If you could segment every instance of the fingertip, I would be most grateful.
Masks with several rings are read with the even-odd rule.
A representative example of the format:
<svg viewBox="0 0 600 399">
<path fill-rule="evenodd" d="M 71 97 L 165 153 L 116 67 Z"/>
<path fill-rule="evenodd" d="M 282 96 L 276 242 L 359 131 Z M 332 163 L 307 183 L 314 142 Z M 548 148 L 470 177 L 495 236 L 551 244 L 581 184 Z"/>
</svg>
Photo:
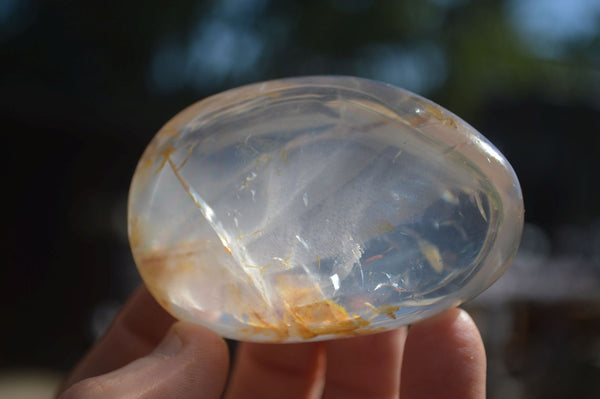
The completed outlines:
<svg viewBox="0 0 600 399">
<path fill-rule="evenodd" d="M 323 398 L 388 398 L 397 397 L 399 393 L 401 366 L 406 335 L 406 328 L 398 328 L 398 329 L 370 335 L 331 341 L 327 343 L 327 378 Z"/>
<path fill-rule="evenodd" d="M 407 398 L 435 397 L 440 395 L 450 398 L 485 398 L 486 359 L 484 346 L 478 328 L 468 313 L 461 309 L 455 308 L 446 311 L 431 318 L 412 325 L 409 331 L 406 344 L 401 385 L 401 390 Z"/>
<path fill-rule="evenodd" d="M 321 397 L 317 392 L 321 390 L 324 376 L 325 358 L 324 347 L 322 343 L 295 343 L 283 344 L 253 343 L 241 342 L 238 347 L 226 398 L 304 398 Z"/>
<path fill-rule="evenodd" d="M 437 315 L 414 324 L 410 328 L 409 332 L 413 340 L 425 341 L 443 339 L 454 346 L 463 349 L 462 353 L 473 352 L 468 355 L 473 356 L 476 360 L 485 362 L 485 350 L 479 330 L 471 316 L 465 310 L 458 308 L 451 308 Z"/>
<path fill-rule="evenodd" d="M 478 328 L 469 313 L 460 308 L 452 308 L 436 316 L 428 321 L 433 324 L 429 328 L 432 332 L 445 336 L 456 350 L 460 349 L 460 353 L 465 359 L 466 363 L 472 363 L 474 367 L 485 369 L 486 365 L 485 348 Z"/>
</svg>

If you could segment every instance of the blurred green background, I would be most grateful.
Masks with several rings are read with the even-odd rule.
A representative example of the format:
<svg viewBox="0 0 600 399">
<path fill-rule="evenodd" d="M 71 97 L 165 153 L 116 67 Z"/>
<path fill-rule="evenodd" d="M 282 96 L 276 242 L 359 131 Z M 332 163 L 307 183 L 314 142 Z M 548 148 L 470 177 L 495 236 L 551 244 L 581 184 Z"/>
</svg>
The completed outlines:
<svg viewBox="0 0 600 399">
<path fill-rule="evenodd" d="M 512 267 L 493 287 L 465 306 L 475 317 L 484 337 L 489 360 L 488 398 L 600 398 L 600 37 L 600 2 L 596 0 L 425 0 L 415 1 L 335 0 L 305 1 L 235 0 L 156 2 L 0 0 L 0 120 L 5 141 L 3 154 L 5 235 L 2 301 L 3 327 L 0 331 L 0 397 L 27 397 L 21 386 L 33 387 L 32 378 L 42 386 L 38 398 L 44 397 L 44 387 L 52 387 L 104 330 L 118 307 L 140 281 L 129 251 L 126 232 L 126 196 L 136 163 L 149 140 L 172 115 L 193 102 L 226 89 L 261 80 L 309 74 L 348 74 L 389 82 L 426 96 L 462 117 L 489 138 L 508 157 L 521 181 L 525 200 L 526 222 L 522 246 Z"/>
</svg>

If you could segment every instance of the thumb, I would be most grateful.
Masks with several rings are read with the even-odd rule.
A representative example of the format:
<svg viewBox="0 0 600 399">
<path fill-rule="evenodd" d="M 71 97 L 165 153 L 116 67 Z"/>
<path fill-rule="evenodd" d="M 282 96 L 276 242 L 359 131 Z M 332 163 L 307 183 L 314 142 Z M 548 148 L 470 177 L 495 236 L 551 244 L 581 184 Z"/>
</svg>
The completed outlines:
<svg viewBox="0 0 600 399">
<path fill-rule="evenodd" d="M 121 368 L 102 375 L 85 379 L 73 385 L 61 395 L 59 399 L 98 398 L 184 398 L 219 398 L 223 390 L 228 370 L 228 351 L 224 340 L 212 331 L 200 326 L 183 322 L 177 322 L 172 326 L 158 346 L 149 354 L 136 360 Z"/>
</svg>

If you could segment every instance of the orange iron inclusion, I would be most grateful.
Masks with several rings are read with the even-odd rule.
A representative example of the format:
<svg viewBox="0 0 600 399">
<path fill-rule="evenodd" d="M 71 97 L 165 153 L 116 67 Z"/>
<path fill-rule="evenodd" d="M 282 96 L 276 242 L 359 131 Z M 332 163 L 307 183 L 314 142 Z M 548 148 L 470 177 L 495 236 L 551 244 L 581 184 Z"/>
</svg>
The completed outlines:
<svg viewBox="0 0 600 399">
<path fill-rule="evenodd" d="M 128 208 L 129 237 L 134 258 L 144 282 L 160 304 L 179 319 L 202 324 L 231 339 L 261 342 L 304 342 L 368 334 L 391 329 L 423 319 L 472 298 L 493 283 L 508 266 L 518 248 L 523 224 L 523 200 L 518 180 L 507 160 L 487 139 L 451 112 L 411 92 L 385 84 L 353 77 L 314 76 L 257 83 L 217 94 L 190 106 L 167 123 L 150 142 L 138 164 L 131 185 Z"/>
</svg>

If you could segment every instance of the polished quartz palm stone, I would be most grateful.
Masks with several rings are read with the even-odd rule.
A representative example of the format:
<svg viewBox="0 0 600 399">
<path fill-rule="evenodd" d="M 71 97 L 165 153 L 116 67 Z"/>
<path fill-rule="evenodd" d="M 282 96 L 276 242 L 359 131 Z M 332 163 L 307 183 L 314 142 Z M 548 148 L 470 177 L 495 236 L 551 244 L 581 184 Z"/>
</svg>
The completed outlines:
<svg viewBox="0 0 600 399">
<path fill-rule="evenodd" d="M 143 280 L 156 299 L 177 318 L 202 324 L 227 337 L 246 341 L 291 342 L 330 339 L 384 331 L 422 319 L 468 300 L 489 286 L 507 267 L 519 244 L 523 221 L 523 203 L 518 181 L 508 162 L 490 142 L 458 117 L 426 99 L 393 86 L 351 77 L 308 77 L 255 84 L 221 93 L 192 105 L 170 120 L 152 140 L 139 162 L 130 190 L 128 224 L 133 254 Z"/>
</svg>

